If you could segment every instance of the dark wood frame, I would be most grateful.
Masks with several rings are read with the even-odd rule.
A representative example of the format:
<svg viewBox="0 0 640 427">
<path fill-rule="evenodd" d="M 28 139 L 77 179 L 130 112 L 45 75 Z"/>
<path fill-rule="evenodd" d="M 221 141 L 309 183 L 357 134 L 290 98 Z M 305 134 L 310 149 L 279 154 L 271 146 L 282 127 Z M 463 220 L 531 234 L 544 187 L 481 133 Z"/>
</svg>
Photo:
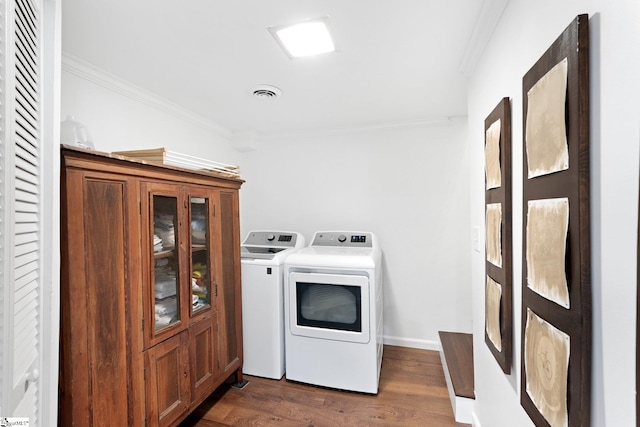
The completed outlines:
<svg viewBox="0 0 640 427">
<path fill-rule="evenodd" d="M 499 202 L 502 206 L 502 222 L 501 235 L 502 257 L 502 267 L 498 267 L 485 259 L 485 284 L 487 275 L 502 286 L 502 295 L 500 305 L 500 329 L 502 349 L 498 350 L 488 336 L 486 329 L 486 312 L 485 316 L 485 342 L 505 374 L 511 374 L 512 354 L 512 337 L 513 323 L 512 300 L 512 193 L 511 188 L 512 184 L 511 159 L 511 109 L 509 97 L 504 97 L 485 120 L 485 148 L 486 146 L 486 130 L 500 118 L 501 123 L 500 132 L 500 153 L 501 183 L 500 187 L 487 190 L 485 185 L 485 205 Z"/>
<path fill-rule="evenodd" d="M 589 427 L 590 423 L 591 367 L 591 282 L 590 259 L 589 100 L 589 40 L 588 15 L 579 15 L 572 22 L 526 74 L 523 79 L 523 220 L 522 325 L 521 404 L 537 426 L 549 426 L 526 392 L 527 379 L 524 359 L 527 309 L 531 309 L 536 315 L 570 336 L 570 351 L 568 371 L 567 404 L 569 426 Z M 570 309 L 565 308 L 541 296 L 527 287 L 526 233 L 528 200 L 559 198 L 569 198 L 569 224 L 567 240 L 566 268 L 570 302 Z M 543 76 L 564 58 L 568 60 L 566 101 L 565 106 L 566 128 L 569 157 L 569 169 L 529 179 L 527 177 L 526 126 L 527 114 L 527 92 Z"/>
</svg>

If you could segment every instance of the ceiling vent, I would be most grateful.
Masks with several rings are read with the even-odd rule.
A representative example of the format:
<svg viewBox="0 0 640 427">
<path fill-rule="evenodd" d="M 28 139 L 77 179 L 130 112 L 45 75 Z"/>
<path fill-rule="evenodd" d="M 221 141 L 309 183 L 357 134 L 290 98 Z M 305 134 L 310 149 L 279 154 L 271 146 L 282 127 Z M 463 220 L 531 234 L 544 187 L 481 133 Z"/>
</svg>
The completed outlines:
<svg viewBox="0 0 640 427">
<path fill-rule="evenodd" d="M 282 91 L 278 88 L 274 86 L 266 85 L 260 85 L 253 88 L 253 93 L 254 97 L 262 99 L 270 99 L 278 97 L 282 95 Z"/>
</svg>

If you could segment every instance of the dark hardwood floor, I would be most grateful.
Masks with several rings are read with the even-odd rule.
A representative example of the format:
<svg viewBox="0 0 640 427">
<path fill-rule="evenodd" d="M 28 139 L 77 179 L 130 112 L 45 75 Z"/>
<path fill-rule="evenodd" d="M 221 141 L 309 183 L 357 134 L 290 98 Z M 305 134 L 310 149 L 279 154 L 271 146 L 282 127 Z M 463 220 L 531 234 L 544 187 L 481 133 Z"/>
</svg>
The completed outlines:
<svg viewBox="0 0 640 427">
<path fill-rule="evenodd" d="M 378 396 L 329 389 L 280 380 L 271 380 L 257 377 L 245 376 L 250 382 L 243 390 L 231 388 L 229 384 L 224 384 L 217 390 L 182 423 L 180 427 L 249 426 L 306 426 L 310 427 L 359 426 L 415 426 L 426 427 L 469 426 L 455 422 L 440 359 L 439 352 L 391 346 L 385 346 Z"/>
</svg>

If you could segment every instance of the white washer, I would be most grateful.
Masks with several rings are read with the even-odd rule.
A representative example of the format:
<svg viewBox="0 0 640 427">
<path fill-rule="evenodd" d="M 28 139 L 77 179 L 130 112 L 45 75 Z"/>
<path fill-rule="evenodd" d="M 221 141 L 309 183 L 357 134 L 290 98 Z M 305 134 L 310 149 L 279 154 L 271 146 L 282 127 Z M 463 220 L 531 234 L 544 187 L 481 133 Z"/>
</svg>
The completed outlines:
<svg viewBox="0 0 640 427">
<path fill-rule="evenodd" d="M 299 233 L 276 231 L 252 231 L 247 236 L 241 246 L 242 307 L 243 311 L 243 374 L 276 379 L 281 379 L 285 371 L 284 337 L 283 263 L 287 256 L 305 245 L 305 237 Z"/>
<path fill-rule="evenodd" d="M 383 306 L 381 252 L 375 234 L 366 232 L 316 232 L 310 246 L 288 256 L 285 262 L 285 331 L 287 380 L 346 390 L 377 394 L 383 349 Z"/>
</svg>

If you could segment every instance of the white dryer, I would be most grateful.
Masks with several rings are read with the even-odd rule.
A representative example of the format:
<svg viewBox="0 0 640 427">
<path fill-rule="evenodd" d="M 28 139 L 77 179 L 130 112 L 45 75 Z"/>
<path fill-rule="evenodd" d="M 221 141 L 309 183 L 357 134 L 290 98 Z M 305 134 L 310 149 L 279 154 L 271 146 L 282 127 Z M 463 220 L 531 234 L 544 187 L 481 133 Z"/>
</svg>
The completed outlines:
<svg viewBox="0 0 640 427">
<path fill-rule="evenodd" d="M 375 234 L 366 232 L 316 232 L 310 246 L 290 255 L 285 261 L 285 330 L 287 380 L 346 390 L 377 394 L 383 349 L 383 305 L 381 252 Z"/>
<path fill-rule="evenodd" d="M 242 307 L 243 311 L 243 374 L 276 379 L 281 379 L 285 371 L 284 340 L 284 298 L 283 293 L 284 261 L 287 256 L 305 246 L 305 237 L 299 233 L 276 231 L 251 231 L 247 236 L 241 246 Z"/>
</svg>

